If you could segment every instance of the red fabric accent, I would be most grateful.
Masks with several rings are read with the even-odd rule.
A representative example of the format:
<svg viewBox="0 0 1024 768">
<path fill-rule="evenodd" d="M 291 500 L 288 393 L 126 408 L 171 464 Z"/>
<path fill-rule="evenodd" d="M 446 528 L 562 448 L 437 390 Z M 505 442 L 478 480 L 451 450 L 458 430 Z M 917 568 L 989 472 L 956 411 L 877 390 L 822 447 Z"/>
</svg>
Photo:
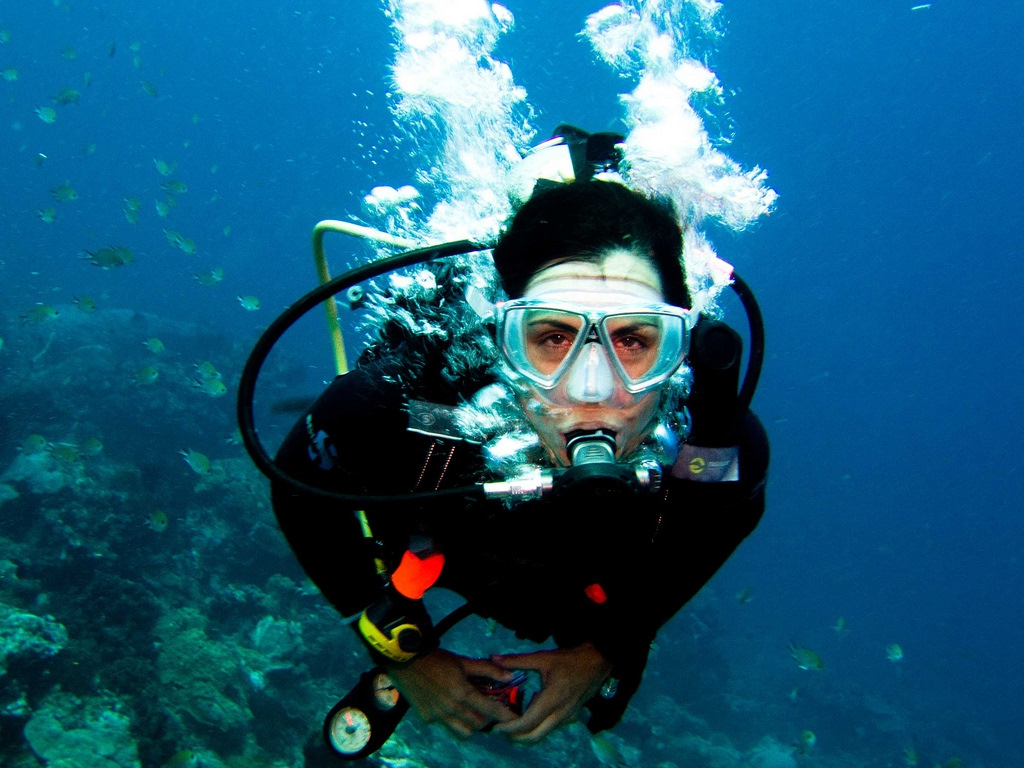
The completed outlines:
<svg viewBox="0 0 1024 768">
<path fill-rule="evenodd" d="M 407 550 L 403 555 L 400 565 L 391 576 L 391 581 L 396 590 L 405 597 L 412 599 L 421 599 L 424 594 L 438 579 L 444 566 L 444 555 L 440 553 L 433 553 L 422 559 L 412 552 Z"/>
<path fill-rule="evenodd" d="M 605 591 L 599 583 L 593 583 L 584 588 L 585 594 L 591 601 L 597 604 L 604 604 L 608 599 Z"/>
</svg>

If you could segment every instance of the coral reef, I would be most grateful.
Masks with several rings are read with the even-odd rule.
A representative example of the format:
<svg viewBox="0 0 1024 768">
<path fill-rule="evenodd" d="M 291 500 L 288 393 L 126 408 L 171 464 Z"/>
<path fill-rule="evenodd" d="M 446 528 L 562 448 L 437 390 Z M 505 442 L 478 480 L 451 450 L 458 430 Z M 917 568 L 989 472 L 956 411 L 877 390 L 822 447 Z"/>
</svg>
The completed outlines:
<svg viewBox="0 0 1024 768">
<path fill-rule="evenodd" d="M 62 693 L 54 693 L 46 698 L 24 726 L 24 737 L 34 753 L 53 768 L 141 768 L 137 745 L 131 734 L 131 723 L 122 703 L 113 698 L 97 696 L 81 699 Z"/>
<path fill-rule="evenodd" d="M 0 603 L 0 678 L 6 674 L 8 661 L 11 657 L 45 659 L 53 656 L 68 644 L 68 634 L 64 626 L 57 622 L 50 616 L 42 617 L 18 611 Z"/>
</svg>

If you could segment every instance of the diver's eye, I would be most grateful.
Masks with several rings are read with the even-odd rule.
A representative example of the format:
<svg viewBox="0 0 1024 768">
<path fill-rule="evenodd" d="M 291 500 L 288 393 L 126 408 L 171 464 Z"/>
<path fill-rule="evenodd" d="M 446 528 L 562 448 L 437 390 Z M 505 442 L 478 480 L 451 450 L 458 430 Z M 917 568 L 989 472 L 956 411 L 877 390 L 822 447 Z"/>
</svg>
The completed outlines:
<svg viewBox="0 0 1024 768">
<path fill-rule="evenodd" d="M 648 341 L 638 336 L 626 336 L 615 339 L 614 343 L 616 347 L 632 351 L 639 351 L 649 348 L 650 345 Z"/>
<path fill-rule="evenodd" d="M 562 347 L 569 348 L 572 344 L 573 338 L 566 334 L 561 332 L 552 332 L 542 336 L 534 342 L 535 344 L 552 348 L 557 348 Z"/>
<path fill-rule="evenodd" d="M 526 338 L 526 354 L 531 364 L 544 375 L 551 375 L 566 358 L 573 347 L 577 334 L 573 329 L 567 328 L 562 324 L 543 323 L 532 327 Z"/>
</svg>

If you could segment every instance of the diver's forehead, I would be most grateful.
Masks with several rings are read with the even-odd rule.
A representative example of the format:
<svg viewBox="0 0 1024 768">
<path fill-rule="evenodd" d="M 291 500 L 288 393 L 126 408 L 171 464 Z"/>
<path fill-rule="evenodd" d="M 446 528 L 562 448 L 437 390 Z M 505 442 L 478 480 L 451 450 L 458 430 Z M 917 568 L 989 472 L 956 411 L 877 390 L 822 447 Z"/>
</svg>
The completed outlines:
<svg viewBox="0 0 1024 768">
<path fill-rule="evenodd" d="M 529 280 L 523 298 L 568 300 L 584 303 L 598 304 L 640 302 L 660 302 L 664 300 L 660 278 L 650 261 L 627 251 L 613 251 L 599 262 L 565 261 L 541 269 Z"/>
</svg>

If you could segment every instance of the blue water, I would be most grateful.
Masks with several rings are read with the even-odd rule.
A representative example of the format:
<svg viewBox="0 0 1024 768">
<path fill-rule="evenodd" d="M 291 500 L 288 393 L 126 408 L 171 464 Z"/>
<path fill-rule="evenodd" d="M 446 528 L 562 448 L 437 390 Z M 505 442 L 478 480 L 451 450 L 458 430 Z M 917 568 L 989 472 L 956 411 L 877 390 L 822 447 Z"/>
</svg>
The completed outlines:
<svg viewBox="0 0 1024 768">
<path fill-rule="evenodd" d="M 710 62 L 725 87 L 736 138 L 727 151 L 741 163 L 765 167 L 781 197 L 773 215 L 741 235 L 712 231 L 717 249 L 755 289 L 766 317 L 769 355 L 754 406 L 769 429 L 773 450 L 769 504 L 763 523 L 696 602 L 665 629 L 652 663 L 661 674 L 637 700 L 648 716 L 663 692 L 745 749 L 767 733 L 788 744 L 806 727 L 820 739 L 805 763 L 901 765 L 903 748 L 913 743 L 927 766 L 960 756 L 964 766 L 1022 764 L 1022 577 L 1024 461 L 1021 456 L 1024 317 L 1019 306 L 1023 281 L 1024 55 L 1017 39 L 1024 20 L 1021 3 L 969 4 L 825 0 L 810 4 L 726 2 L 726 32 Z M 83 323 L 70 301 L 90 294 L 103 312 L 123 308 L 196 324 L 217 341 L 179 336 L 177 371 L 217 354 L 230 384 L 247 349 L 274 314 L 315 282 L 307 242 L 314 222 L 353 214 L 372 185 L 411 183 L 420 155 L 410 141 L 396 145 L 386 94 L 392 37 L 376 3 L 199 3 L 71 2 L 71 8 L 41 2 L 4 4 L 0 23 L 12 38 L 0 46 L 0 68 L 17 67 L 20 77 L 0 90 L 0 348 L 1 470 L 31 432 L 55 440 L 102 430 L 107 457 L 143 468 L 144 508 L 172 507 L 182 526 L 204 520 L 190 499 L 194 479 L 175 452 L 191 447 L 217 458 L 242 458 L 223 438 L 233 428 L 230 398 L 166 401 L 190 416 L 161 422 L 161 410 L 128 405 L 120 422 L 109 420 L 114 396 L 136 397 L 129 380 L 148 360 L 139 338 L 113 335 L 102 342 L 115 353 L 111 366 L 31 378 L 61 350 L 62 319 Z M 598 64 L 577 32 L 600 2 L 510 3 L 518 24 L 496 51 L 527 90 L 542 134 L 564 120 L 598 130 L 619 127 L 617 94 L 631 87 Z M 295 368 L 273 392 L 313 393 L 331 373 L 319 325 L 310 322 L 307 339 L 291 341 Z M 59 595 L 42 538 L 8 516 L 0 559 L 36 561 L 40 592 Z M 166 558 L 198 546 L 196 533 L 159 543 L 148 529 L 137 538 L 118 533 L 118 546 L 154 547 L 159 570 L 174 567 Z M 152 204 L 163 197 L 153 158 L 174 162 L 188 188 L 164 220 Z M 132 247 L 136 263 L 105 272 L 78 257 L 108 244 Z M 58 107 L 54 125 L 32 113 L 65 86 L 81 90 L 81 103 Z M 789 657 L 788 642 L 818 650 L 827 666 L 823 674 L 800 671 Z M 40 303 L 56 306 L 63 316 L 47 325 L 21 325 L 17 317 Z M 900 728 L 882 728 L 864 701 L 883 701 L 901 716 Z M 212 612 L 207 635 L 227 637 L 245 622 Z M 177 229 L 198 244 L 194 256 L 168 246 L 163 229 Z M 78 411 L 41 414 L 32 387 L 74 393 L 37 401 Z M 80 194 L 75 202 L 54 203 L 49 191 L 67 179 Z M 205 288 L 191 276 L 217 266 L 226 271 L 223 284 Z M 23 493 L 18 514 L 64 502 Z M 33 608 L 92 633 L 88 621 L 43 605 Z M 124 576 L 119 553 L 87 563 Z M 143 758 L 157 765 L 176 749 L 165 739 Z M 143 203 L 137 225 L 121 214 L 127 195 Z M 214 749 L 198 729 L 176 745 Z M 248 727 L 266 729 L 276 710 L 268 703 Z M 0 727 L 17 738 L 25 717 L 4 717 Z M 246 313 L 234 297 L 258 295 L 262 309 Z M 244 560 L 227 576 L 244 582 L 254 566 Z M 53 331 L 55 350 L 28 365 Z M 899 664 L 884 658 L 891 642 L 906 652 Z M 828 628 L 842 615 L 850 631 L 842 638 Z M 35 211 L 55 207 L 57 220 L 46 225 Z M 41 549 L 33 554 L 13 545 L 23 537 Z M 350 260 L 342 248 L 331 253 L 337 269 Z M 732 597 L 746 587 L 755 599 L 742 605 Z M 45 692 L 37 685 L 28 698 L 40 707 Z M 271 438 L 290 420 L 278 415 Z M 190 600 L 205 605 L 201 583 Z"/>
</svg>

